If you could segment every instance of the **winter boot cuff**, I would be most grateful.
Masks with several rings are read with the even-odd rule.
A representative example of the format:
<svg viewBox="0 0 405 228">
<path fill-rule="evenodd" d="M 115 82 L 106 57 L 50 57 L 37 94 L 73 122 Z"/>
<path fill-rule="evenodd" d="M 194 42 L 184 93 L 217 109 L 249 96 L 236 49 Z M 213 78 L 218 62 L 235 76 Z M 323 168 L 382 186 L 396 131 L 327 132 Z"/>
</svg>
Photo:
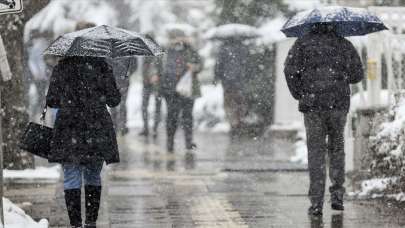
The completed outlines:
<svg viewBox="0 0 405 228">
<path fill-rule="evenodd" d="M 99 209 L 100 207 L 100 201 L 102 188 L 103 187 L 99 186 L 86 185 L 85 188 L 85 202 L 86 214 L 86 218 L 85 222 L 87 227 L 91 227 L 95 226 L 98 216 Z"/>
<path fill-rule="evenodd" d="M 81 189 L 71 189 L 69 190 L 65 190 L 65 200 L 69 218 L 70 222 L 71 227 L 80 227 L 82 226 L 81 207 Z"/>
</svg>

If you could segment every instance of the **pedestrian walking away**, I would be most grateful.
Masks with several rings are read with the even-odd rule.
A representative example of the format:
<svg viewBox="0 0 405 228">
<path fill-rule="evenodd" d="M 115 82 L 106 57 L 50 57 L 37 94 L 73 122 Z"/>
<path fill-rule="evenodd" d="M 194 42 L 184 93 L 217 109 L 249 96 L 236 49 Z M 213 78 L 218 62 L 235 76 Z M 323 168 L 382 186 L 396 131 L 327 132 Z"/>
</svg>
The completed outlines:
<svg viewBox="0 0 405 228">
<path fill-rule="evenodd" d="M 144 125 L 143 129 L 139 134 L 146 137 L 149 135 L 149 114 L 148 109 L 151 96 L 154 95 L 155 105 L 154 113 L 153 132 L 153 138 L 157 138 L 158 134 L 157 132 L 159 124 L 161 120 L 161 107 L 162 99 L 159 93 L 159 82 L 161 77 L 162 71 L 162 65 L 161 58 L 145 57 L 143 58 L 142 71 L 143 86 L 142 97 L 142 116 Z M 154 34 L 150 33 L 146 35 L 152 39 Z"/>
<path fill-rule="evenodd" d="M 166 54 L 163 58 L 163 73 L 160 82 L 160 90 L 166 101 L 168 111 L 166 127 L 167 127 L 167 148 L 168 152 L 173 152 L 174 148 L 174 138 L 178 125 L 178 119 L 181 112 L 183 128 L 185 135 L 186 149 L 193 149 L 197 146 L 193 141 L 193 108 L 195 98 L 201 96 L 200 85 L 197 75 L 203 69 L 203 63 L 201 57 L 191 45 L 188 39 L 181 30 L 174 30 L 169 33 L 170 45 L 166 51 Z M 179 94 L 176 90 L 178 84 L 182 77 L 189 77 L 192 76 L 191 91 L 191 96 L 187 97 Z M 188 72 L 192 72 L 189 74 L 185 74 Z"/>
<path fill-rule="evenodd" d="M 243 44 L 243 39 L 236 37 L 234 38 L 228 38 L 222 43 L 216 60 L 215 71 L 215 80 L 221 80 L 224 91 L 224 106 L 228 120 L 231 126 L 231 136 L 236 136 L 240 135 L 244 127 L 243 122 L 244 117 L 247 115 L 248 110 L 244 92 L 244 83 L 247 72 L 247 61 L 249 57 L 249 48 Z"/>
<path fill-rule="evenodd" d="M 106 106 L 113 107 L 117 106 L 121 100 L 121 96 L 115 82 L 112 69 L 102 58 L 84 57 L 69 57 L 61 60 L 53 71 L 46 100 L 47 106 L 58 109 L 54 129 L 54 135 L 52 140 L 49 161 L 61 163 L 64 171 L 64 180 L 65 198 L 71 227 L 82 227 L 81 210 L 81 179 L 84 174 L 85 185 L 86 217 L 85 223 L 86 227 L 95 227 L 100 203 L 101 189 L 101 181 L 100 174 L 104 161 L 108 164 L 119 162 L 119 156 L 116 136 L 111 118 Z"/>
<path fill-rule="evenodd" d="M 115 60 L 108 59 L 107 61 L 111 66 L 113 70 L 114 77 L 121 94 L 121 103 L 116 107 L 110 110 L 111 114 L 116 129 L 121 135 L 125 135 L 129 132 L 127 125 L 127 101 L 129 86 L 130 85 L 129 78 L 137 69 L 138 63 L 137 65 L 137 60 L 134 56 L 134 58 L 130 58 L 114 59 Z"/>
<path fill-rule="evenodd" d="M 115 107 L 120 104 L 121 96 L 114 77 L 113 68 L 106 62 L 106 58 L 114 59 L 139 56 L 156 56 L 162 53 L 161 47 L 153 41 L 139 34 L 122 29 L 102 25 L 81 30 L 61 36 L 57 39 L 45 50 L 44 54 L 48 56 L 57 56 L 62 58 L 53 70 L 46 100 L 47 106 L 58 109 L 48 161 L 61 163 L 64 171 L 64 178 L 65 198 L 71 227 L 82 227 L 81 210 L 81 179 L 84 175 L 86 210 L 85 228 L 95 228 L 100 203 L 101 189 L 100 173 L 104 162 L 108 164 L 119 162 L 119 156 L 116 135 L 111 117 L 106 106 Z"/>
<path fill-rule="evenodd" d="M 293 97 L 299 101 L 299 110 L 304 113 L 308 152 L 308 164 L 310 180 L 309 195 L 311 203 L 309 210 L 310 215 L 321 215 L 323 206 L 326 176 L 326 154 L 329 159 L 329 174 L 332 185 L 330 188 L 332 209 L 343 210 L 343 204 L 345 173 L 344 130 L 347 114 L 350 104 L 350 84 L 360 82 L 364 76 L 362 64 L 359 56 L 353 45 L 349 41 L 335 33 L 333 26 L 320 23 L 313 25 L 311 32 L 299 38 L 289 52 L 285 64 L 284 72 L 288 86 Z"/>
</svg>

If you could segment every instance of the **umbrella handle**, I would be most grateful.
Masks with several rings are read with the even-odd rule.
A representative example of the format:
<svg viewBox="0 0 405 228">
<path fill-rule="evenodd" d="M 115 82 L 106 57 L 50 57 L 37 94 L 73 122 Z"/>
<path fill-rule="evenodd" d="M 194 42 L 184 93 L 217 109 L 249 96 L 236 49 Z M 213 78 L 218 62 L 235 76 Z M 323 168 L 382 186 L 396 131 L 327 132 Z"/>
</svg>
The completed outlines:
<svg viewBox="0 0 405 228">
<path fill-rule="evenodd" d="M 46 116 L 47 109 L 46 105 L 45 108 L 44 108 L 40 118 L 41 123 L 44 124 Z"/>
</svg>

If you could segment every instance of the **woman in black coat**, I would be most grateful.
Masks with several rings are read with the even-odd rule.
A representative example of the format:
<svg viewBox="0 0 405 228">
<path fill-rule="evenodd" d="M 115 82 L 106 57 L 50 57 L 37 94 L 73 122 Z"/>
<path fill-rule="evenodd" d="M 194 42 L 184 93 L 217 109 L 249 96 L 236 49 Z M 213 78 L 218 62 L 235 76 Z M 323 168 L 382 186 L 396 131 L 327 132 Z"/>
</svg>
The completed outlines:
<svg viewBox="0 0 405 228">
<path fill-rule="evenodd" d="M 95 227 L 99 209 L 101 190 L 101 180 L 100 175 L 104 160 L 107 164 L 119 162 L 119 156 L 116 135 L 111 118 L 106 106 L 113 107 L 117 106 L 121 100 L 121 96 L 114 79 L 112 68 L 101 58 L 79 57 L 68 57 L 58 62 L 53 71 L 46 101 L 49 107 L 58 109 L 54 129 L 54 136 L 51 143 L 50 162 L 57 162 L 62 164 L 64 173 L 64 182 L 65 198 L 69 216 L 72 227 L 81 227 L 81 183 L 83 175 L 85 183 L 86 216 L 85 227 Z"/>
</svg>

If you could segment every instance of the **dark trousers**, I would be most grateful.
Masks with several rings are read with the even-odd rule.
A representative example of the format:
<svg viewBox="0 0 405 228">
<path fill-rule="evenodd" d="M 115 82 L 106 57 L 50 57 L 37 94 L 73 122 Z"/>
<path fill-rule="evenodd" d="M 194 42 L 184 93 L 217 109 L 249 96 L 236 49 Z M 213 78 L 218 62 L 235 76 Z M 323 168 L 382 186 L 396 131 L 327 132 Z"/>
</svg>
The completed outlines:
<svg viewBox="0 0 405 228">
<path fill-rule="evenodd" d="M 142 114 L 144 126 L 144 131 L 147 132 L 149 131 L 149 117 L 148 108 L 151 95 L 155 92 L 155 110 L 154 121 L 153 130 L 155 134 L 157 131 L 158 126 L 161 120 L 161 106 L 162 100 L 160 96 L 156 93 L 153 85 L 150 85 L 144 84 L 142 98 Z"/>
<path fill-rule="evenodd" d="M 121 100 L 120 104 L 116 107 L 111 109 L 111 116 L 113 121 L 115 125 L 115 128 L 122 133 L 126 133 L 128 131 L 127 126 L 127 103 L 126 105 L 128 94 L 128 88 L 129 84 L 125 84 L 121 85 L 119 83 L 121 96 Z"/>
<path fill-rule="evenodd" d="M 344 140 L 344 128 L 345 128 L 347 112 L 341 111 L 326 111 L 322 112 L 310 112 L 304 114 L 306 132 L 307 136 L 308 158 L 308 164 L 310 179 L 309 197 L 313 206 L 314 205 L 323 206 L 326 177 L 326 155 L 328 155 L 329 161 L 329 175 L 332 185 L 329 189 L 330 190 L 332 199 L 343 199 L 343 195 L 346 189 L 343 186 L 345 179 L 345 163 Z"/>
<path fill-rule="evenodd" d="M 167 147 L 169 151 L 173 151 L 174 147 L 174 137 L 178 126 L 178 122 L 180 113 L 182 118 L 182 124 L 185 135 L 186 148 L 191 148 L 193 141 L 193 115 L 192 115 L 194 103 L 194 99 L 183 97 L 177 94 L 171 94 L 165 96 L 168 111 L 167 118 L 167 125 L 166 123 L 167 131 Z"/>
</svg>

